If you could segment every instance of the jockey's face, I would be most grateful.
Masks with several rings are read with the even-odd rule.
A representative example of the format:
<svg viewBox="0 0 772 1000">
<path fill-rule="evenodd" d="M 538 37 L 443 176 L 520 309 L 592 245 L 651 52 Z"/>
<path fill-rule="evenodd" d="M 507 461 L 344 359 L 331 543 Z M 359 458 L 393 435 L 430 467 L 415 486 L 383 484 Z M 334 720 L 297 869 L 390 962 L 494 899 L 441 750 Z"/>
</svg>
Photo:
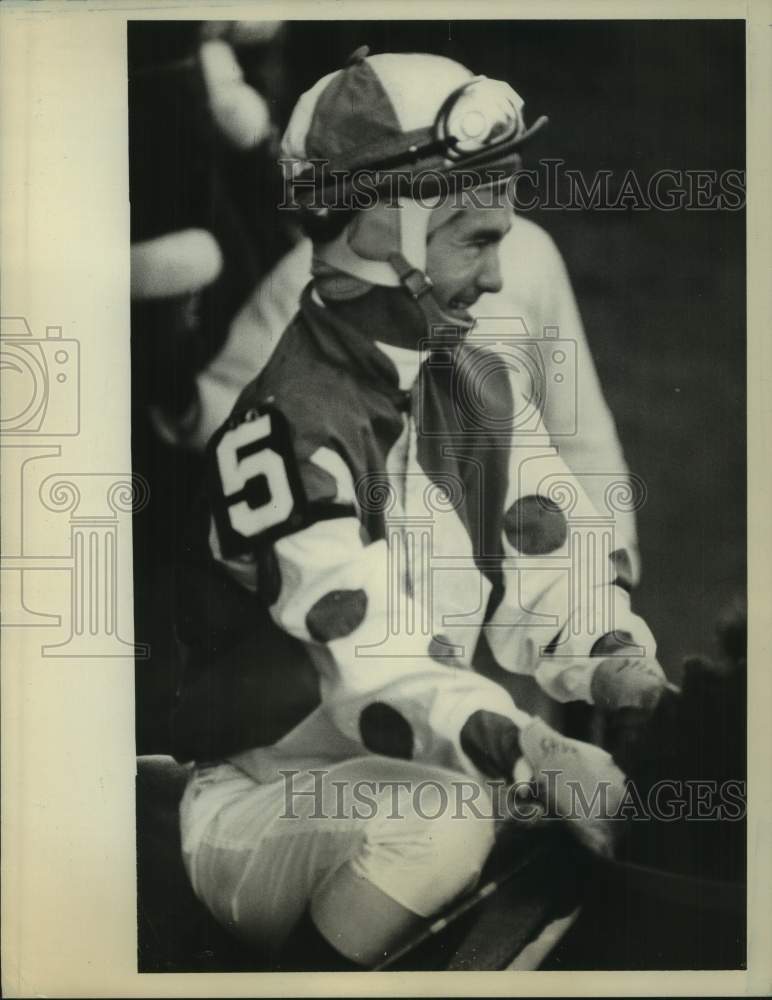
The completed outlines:
<svg viewBox="0 0 772 1000">
<path fill-rule="evenodd" d="M 444 311 L 466 323 L 472 320 L 468 309 L 484 293 L 501 291 L 502 285 L 499 256 L 500 242 L 512 227 L 513 215 L 511 206 L 482 207 L 478 205 L 471 205 L 458 212 L 428 237 L 426 271 L 433 284 L 433 294 Z"/>
</svg>

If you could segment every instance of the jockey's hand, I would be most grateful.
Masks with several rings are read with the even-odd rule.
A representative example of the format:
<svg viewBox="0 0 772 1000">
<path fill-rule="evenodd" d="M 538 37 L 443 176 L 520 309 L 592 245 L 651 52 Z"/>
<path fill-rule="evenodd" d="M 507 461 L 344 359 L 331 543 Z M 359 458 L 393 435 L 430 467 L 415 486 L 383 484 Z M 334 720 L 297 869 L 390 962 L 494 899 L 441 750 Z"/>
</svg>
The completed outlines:
<svg viewBox="0 0 772 1000">
<path fill-rule="evenodd" d="M 614 656 L 601 661 L 594 672 L 591 683 L 591 693 L 594 703 L 604 716 L 603 745 L 628 775 L 638 773 L 639 769 L 652 754 L 653 746 L 657 741 L 656 732 L 662 726 L 662 721 L 675 711 L 680 698 L 680 690 L 668 681 L 656 660 L 629 656 Z"/>
<path fill-rule="evenodd" d="M 530 766 L 542 800 L 549 815 L 565 819 L 574 835 L 587 847 L 601 856 L 611 857 L 622 825 L 614 818 L 625 793 L 625 776 L 607 752 L 596 746 L 565 737 L 537 717 L 520 733 L 520 747 L 525 759 Z"/>
<path fill-rule="evenodd" d="M 601 660 L 593 673 L 590 689 L 594 704 L 603 711 L 614 712 L 623 709 L 641 710 L 645 714 L 652 713 L 666 690 L 677 690 L 668 681 L 660 665 L 655 659 L 620 655 Z"/>
</svg>

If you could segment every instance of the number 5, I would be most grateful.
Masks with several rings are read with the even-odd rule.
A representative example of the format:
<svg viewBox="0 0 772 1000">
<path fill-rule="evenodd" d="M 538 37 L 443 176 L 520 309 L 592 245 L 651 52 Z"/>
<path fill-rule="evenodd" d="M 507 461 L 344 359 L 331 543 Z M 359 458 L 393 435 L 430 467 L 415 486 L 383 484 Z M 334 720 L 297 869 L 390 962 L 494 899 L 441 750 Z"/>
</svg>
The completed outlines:
<svg viewBox="0 0 772 1000">
<path fill-rule="evenodd" d="M 267 445 L 255 451 L 255 446 L 272 435 L 271 415 L 265 414 L 257 419 L 249 420 L 226 432 L 216 447 L 217 463 L 231 528 L 245 538 L 251 538 L 288 519 L 294 507 L 294 500 L 284 460 L 281 455 Z M 255 507 L 244 494 L 249 484 L 262 477 L 267 488 L 268 499 Z"/>
</svg>

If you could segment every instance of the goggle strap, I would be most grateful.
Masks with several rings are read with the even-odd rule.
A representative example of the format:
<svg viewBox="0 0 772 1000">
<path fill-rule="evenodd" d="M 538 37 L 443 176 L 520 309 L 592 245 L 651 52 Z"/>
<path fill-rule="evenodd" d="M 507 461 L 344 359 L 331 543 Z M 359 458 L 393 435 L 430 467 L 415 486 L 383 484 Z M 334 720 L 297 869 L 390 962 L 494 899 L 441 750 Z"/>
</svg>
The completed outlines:
<svg viewBox="0 0 772 1000">
<path fill-rule="evenodd" d="M 337 162 L 331 165 L 331 173 L 349 173 L 355 170 L 387 171 L 392 168 L 403 166 L 408 167 L 418 159 L 434 154 L 444 154 L 447 149 L 446 143 L 435 140 L 422 146 L 411 142 L 406 150 L 405 145 L 406 139 L 419 136 L 425 139 L 430 136 L 429 130 L 423 129 L 379 143 L 367 149 L 367 160 L 358 158 L 356 162 Z M 492 145 L 475 153 L 467 154 L 455 160 L 450 168 L 452 171 L 496 161 L 523 147 L 538 132 L 549 123 L 549 117 L 542 115 L 523 134 L 498 145 Z M 333 178 L 318 185 L 321 190 L 336 187 L 334 178 Z M 295 180 L 305 180 L 306 174 L 302 173 Z M 375 154 L 378 159 L 370 159 Z M 307 175 L 312 177 L 312 169 Z"/>
<path fill-rule="evenodd" d="M 349 172 L 355 170 L 382 170 L 394 165 L 408 164 L 412 161 L 426 156 L 435 151 L 442 152 L 445 148 L 445 143 L 436 141 L 432 129 L 422 128 L 385 138 L 358 151 L 356 158 L 336 161 L 332 166 L 333 171 Z"/>
<path fill-rule="evenodd" d="M 388 255 L 388 260 L 398 276 L 401 284 L 409 293 L 414 300 L 418 300 L 425 294 L 431 290 L 433 286 L 431 281 L 425 273 L 410 265 L 402 253 L 395 251 Z"/>
</svg>

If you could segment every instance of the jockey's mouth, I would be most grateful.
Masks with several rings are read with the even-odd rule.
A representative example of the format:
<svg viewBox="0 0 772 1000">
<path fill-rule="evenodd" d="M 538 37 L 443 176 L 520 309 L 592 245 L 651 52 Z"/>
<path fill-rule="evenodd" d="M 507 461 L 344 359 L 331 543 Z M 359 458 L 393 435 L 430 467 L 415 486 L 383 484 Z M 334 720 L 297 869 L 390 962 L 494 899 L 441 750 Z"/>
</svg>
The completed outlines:
<svg viewBox="0 0 772 1000">
<path fill-rule="evenodd" d="M 470 299 L 463 299 L 459 297 L 455 297 L 450 300 L 445 309 L 446 312 L 454 317 L 469 323 L 473 322 L 474 318 L 469 311 L 469 308 L 475 304 L 480 296 L 475 296 Z"/>
</svg>

